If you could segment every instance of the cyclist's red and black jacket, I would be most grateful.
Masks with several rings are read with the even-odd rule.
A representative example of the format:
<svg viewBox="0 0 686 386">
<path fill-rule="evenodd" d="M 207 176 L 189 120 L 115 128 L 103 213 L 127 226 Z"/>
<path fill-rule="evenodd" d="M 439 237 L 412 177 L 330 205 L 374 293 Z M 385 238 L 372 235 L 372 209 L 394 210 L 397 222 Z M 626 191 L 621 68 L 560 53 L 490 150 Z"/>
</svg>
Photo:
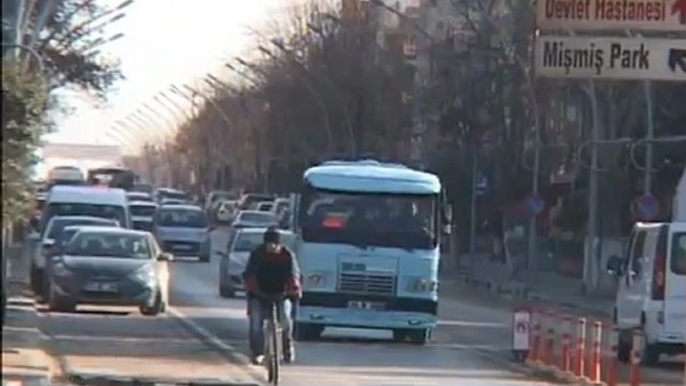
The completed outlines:
<svg viewBox="0 0 686 386">
<path fill-rule="evenodd" d="M 286 294 L 290 296 L 299 296 L 301 291 L 300 276 L 300 271 L 294 253 L 290 251 L 287 247 L 282 245 L 278 253 L 272 253 L 267 251 L 265 246 L 261 245 L 252 252 L 242 275 L 244 282 L 246 291 L 248 295 L 252 295 L 258 292 L 268 295 Z"/>
</svg>

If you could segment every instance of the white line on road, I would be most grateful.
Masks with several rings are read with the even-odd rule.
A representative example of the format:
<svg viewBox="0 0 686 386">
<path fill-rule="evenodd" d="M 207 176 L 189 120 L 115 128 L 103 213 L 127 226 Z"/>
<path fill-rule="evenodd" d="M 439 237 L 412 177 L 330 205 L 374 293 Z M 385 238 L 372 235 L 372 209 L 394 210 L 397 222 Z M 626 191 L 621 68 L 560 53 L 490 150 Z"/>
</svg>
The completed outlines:
<svg viewBox="0 0 686 386">
<path fill-rule="evenodd" d="M 241 353 L 233 346 L 225 342 L 173 307 L 167 307 L 167 313 L 206 340 L 208 344 L 209 344 L 228 355 L 237 362 L 237 364 L 246 377 L 261 383 L 264 382 L 264 376 L 253 369 L 250 359 L 245 355 Z"/>
</svg>

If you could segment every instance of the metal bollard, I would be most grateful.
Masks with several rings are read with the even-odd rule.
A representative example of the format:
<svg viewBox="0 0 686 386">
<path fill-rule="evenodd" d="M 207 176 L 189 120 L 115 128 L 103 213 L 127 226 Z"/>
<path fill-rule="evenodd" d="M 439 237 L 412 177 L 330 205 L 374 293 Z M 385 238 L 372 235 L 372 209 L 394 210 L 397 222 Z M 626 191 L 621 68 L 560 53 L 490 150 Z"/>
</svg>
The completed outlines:
<svg viewBox="0 0 686 386">
<path fill-rule="evenodd" d="M 602 322 L 598 321 L 594 322 L 593 336 L 593 340 L 591 350 L 591 361 L 590 365 L 589 377 L 592 382 L 600 382 L 601 366 L 601 353 L 602 331 Z"/>
<path fill-rule="evenodd" d="M 629 384 L 631 386 L 640 386 L 641 380 L 640 368 L 641 358 L 641 353 L 643 345 L 643 331 L 636 329 L 633 333 L 633 337 L 631 357 Z"/>
<path fill-rule="evenodd" d="M 561 360 L 560 369 L 565 372 L 570 372 L 570 347 L 571 323 L 571 318 L 569 315 L 565 315 L 562 320 L 563 321 L 562 325 L 563 331 L 562 335 L 561 354 Z"/>
<path fill-rule="evenodd" d="M 619 334 L 619 328 L 615 325 L 612 330 L 611 339 L 611 344 L 608 363 L 607 386 L 616 386 L 618 377 L 618 356 Z"/>
<path fill-rule="evenodd" d="M 574 375 L 579 376 L 579 377 L 584 376 L 585 351 L 586 335 L 586 318 L 578 318 L 577 335 L 575 352 L 574 371 Z"/>
</svg>

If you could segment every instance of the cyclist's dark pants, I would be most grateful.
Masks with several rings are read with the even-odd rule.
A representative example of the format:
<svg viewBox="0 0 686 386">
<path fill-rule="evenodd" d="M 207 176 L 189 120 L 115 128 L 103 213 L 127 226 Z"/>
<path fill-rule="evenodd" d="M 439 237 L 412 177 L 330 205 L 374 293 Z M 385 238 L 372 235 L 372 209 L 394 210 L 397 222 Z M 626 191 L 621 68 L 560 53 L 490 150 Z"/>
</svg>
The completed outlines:
<svg viewBox="0 0 686 386">
<path fill-rule="evenodd" d="M 264 334 L 263 321 L 269 314 L 268 308 L 270 303 L 251 296 L 248 300 L 249 324 L 249 343 L 253 358 L 259 355 L 264 355 Z M 283 345 L 284 355 L 293 349 L 292 344 L 292 322 L 291 318 L 292 312 L 292 303 L 286 298 L 278 308 L 280 311 L 279 319 L 282 329 Z"/>
</svg>

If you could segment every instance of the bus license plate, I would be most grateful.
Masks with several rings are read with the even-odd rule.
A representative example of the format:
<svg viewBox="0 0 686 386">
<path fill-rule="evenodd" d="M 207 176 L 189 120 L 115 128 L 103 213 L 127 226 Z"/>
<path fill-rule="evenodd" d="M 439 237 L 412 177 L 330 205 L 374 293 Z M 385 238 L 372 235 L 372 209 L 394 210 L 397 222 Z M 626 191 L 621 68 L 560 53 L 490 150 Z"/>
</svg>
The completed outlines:
<svg viewBox="0 0 686 386">
<path fill-rule="evenodd" d="M 385 303 L 381 302 L 365 301 L 349 301 L 348 304 L 348 308 L 361 309 L 366 309 L 381 310 L 385 308 Z"/>
</svg>

